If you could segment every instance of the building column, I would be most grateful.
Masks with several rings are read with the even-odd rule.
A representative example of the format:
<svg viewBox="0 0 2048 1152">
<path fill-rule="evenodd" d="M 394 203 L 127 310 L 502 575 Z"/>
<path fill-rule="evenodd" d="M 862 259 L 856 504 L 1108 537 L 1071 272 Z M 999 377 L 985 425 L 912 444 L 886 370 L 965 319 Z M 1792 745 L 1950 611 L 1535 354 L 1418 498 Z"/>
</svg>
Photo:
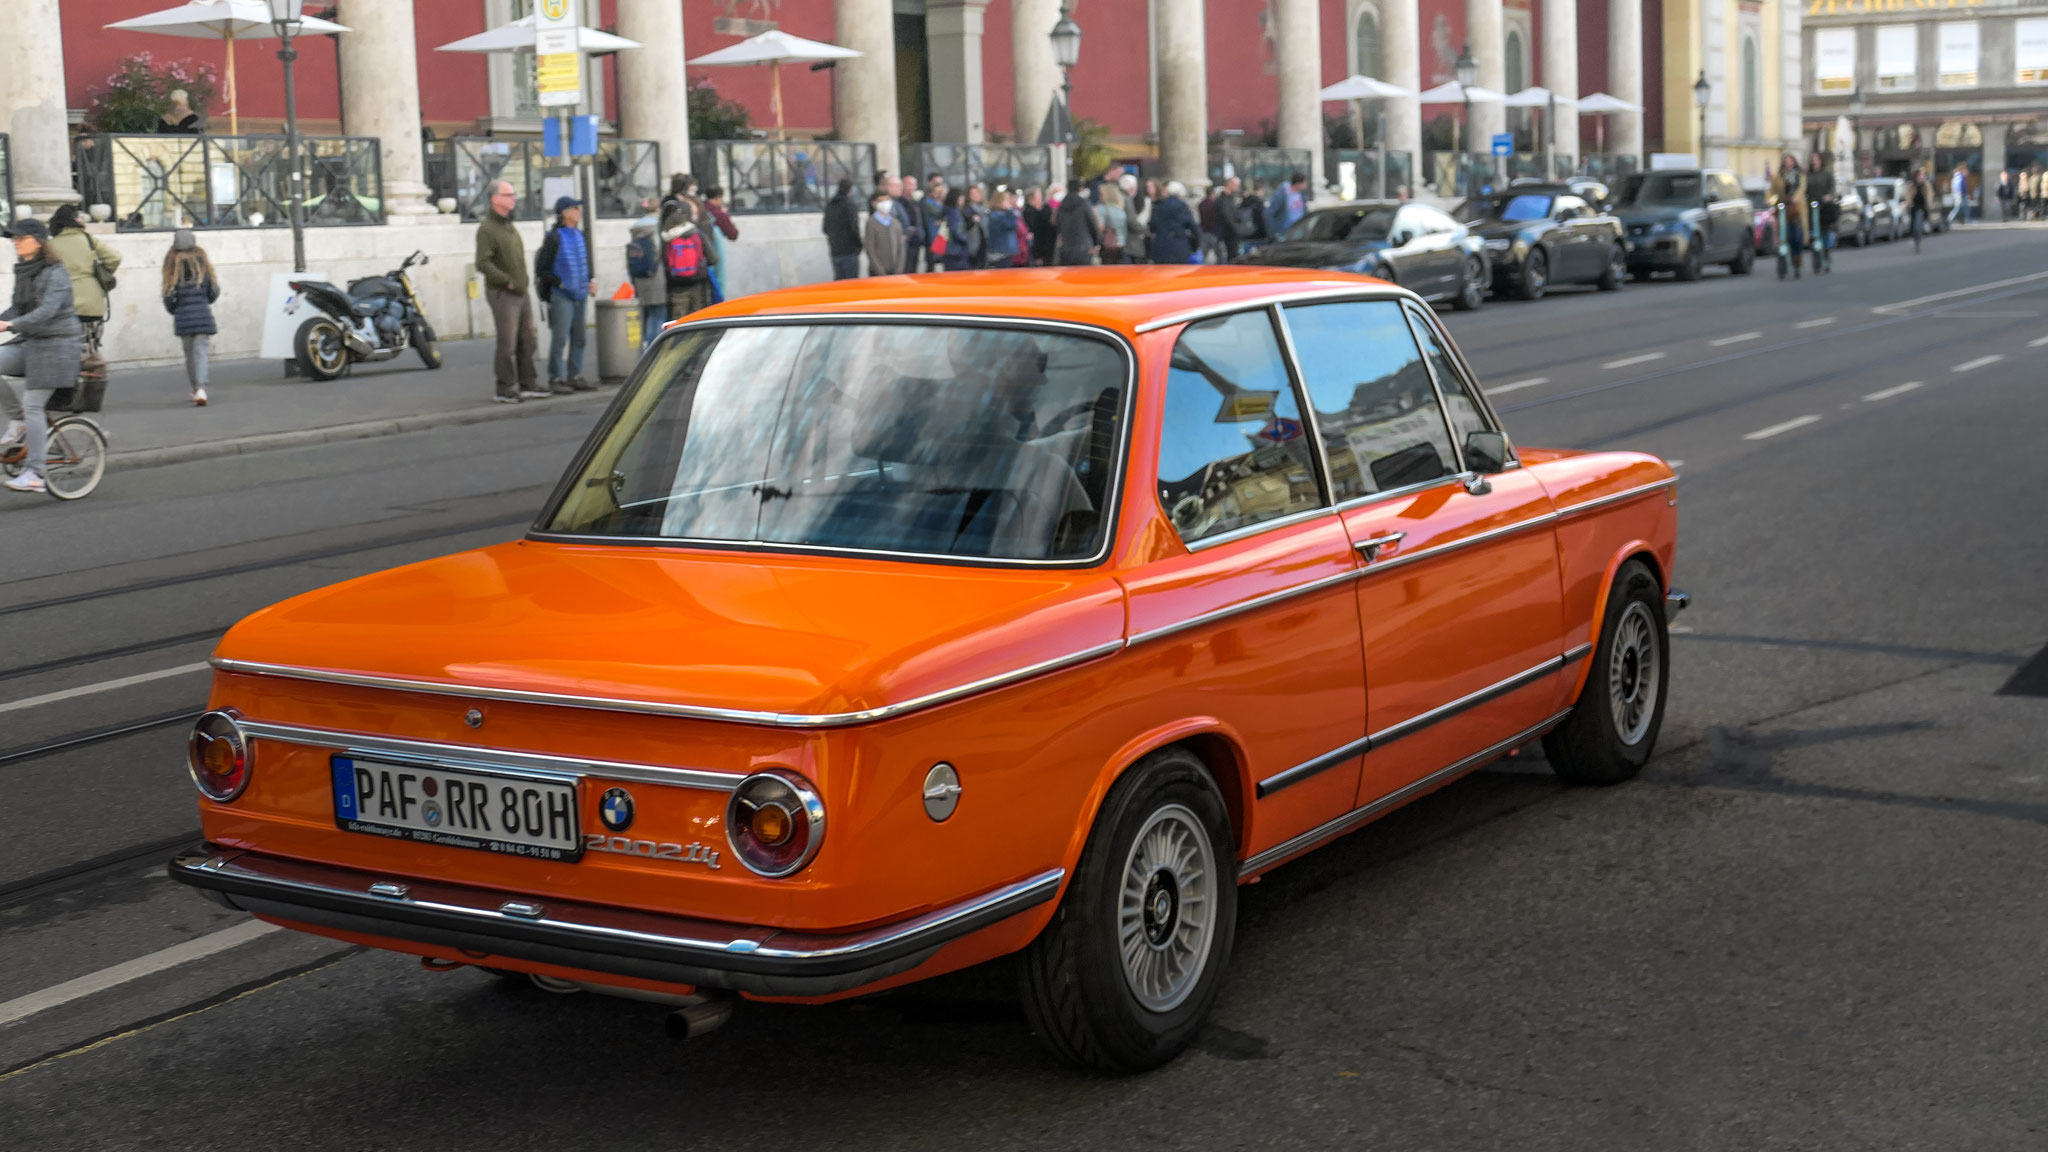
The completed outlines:
<svg viewBox="0 0 2048 1152">
<path fill-rule="evenodd" d="M 1011 0 L 1011 34 L 1012 52 L 1014 129 L 1016 142 L 1027 144 L 1036 143 L 1063 78 L 1055 60 L 1050 34 L 1060 17 L 1063 0 Z"/>
<path fill-rule="evenodd" d="M 1644 104 L 1642 46 L 1642 0 L 1609 0 L 1608 93 L 1618 98 L 1639 105 Z M 1610 152 L 1642 159 L 1644 143 L 1643 114 L 1639 112 L 1616 112 L 1609 115 L 1607 138 Z"/>
<path fill-rule="evenodd" d="M 1710 83 L 1705 125 L 1705 138 L 1698 140 L 1696 150 L 1703 165 L 1726 167 L 1729 153 L 1725 142 L 1733 135 L 1730 115 L 1732 87 L 1740 82 L 1739 71 L 1732 66 L 1731 37 L 1726 5 L 1719 3 L 1704 3 L 1701 7 L 1701 66 Z M 1699 133 L 1699 108 L 1692 105 L 1693 133 Z M 1711 155 L 1708 142 L 1719 138 L 1724 144 L 1714 146 Z"/>
<path fill-rule="evenodd" d="M 1206 54 L 1203 0 L 1157 0 L 1153 29 L 1157 55 L 1159 118 L 1158 138 L 1161 166 L 1167 178 L 1182 181 L 1192 194 L 1208 185 L 1206 96 Z"/>
<path fill-rule="evenodd" d="M 1979 218 L 1985 220 L 1993 219 L 1999 173 L 2005 169 L 2007 162 L 2007 148 L 2010 123 L 1986 121 L 1979 124 L 1983 140 L 1981 156 L 1979 198 L 1976 209 Z"/>
<path fill-rule="evenodd" d="M 835 126 L 842 140 L 871 143 L 875 146 L 877 171 L 900 174 L 894 8 L 891 0 L 835 0 L 835 43 L 863 53 L 862 57 L 838 61 L 833 70 L 835 89 Z"/>
<path fill-rule="evenodd" d="M 982 41 L 986 0 L 926 0 L 927 53 L 930 82 L 933 142 L 980 144 L 985 137 L 982 73 Z"/>
<path fill-rule="evenodd" d="M 1577 0 L 1541 0 L 1541 83 L 1558 98 L 1554 127 L 1550 127 L 1557 156 L 1575 159 L 1579 153 L 1579 120 L 1575 104 L 1565 104 L 1566 99 L 1574 101 L 1584 93 L 1580 89 L 1577 55 L 1578 41 Z"/>
<path fill-rule="evenodd" d="M 336 20 L 351 29 L 337 38 L 343 131 L 347 134 L 379 139 L 385 216 L 388 222 L 434 215 L 425 180 L 413 0 L 339 0 Z"/>
<path fill-rule="evenodd" d="M 1780 135 L 1787 145 L 1799 140 L 1803 133 L 1803 98 L 1805 87 L 1803 64 L 1802 5 L 1794 3 L 1781 3 L 1779 40 L 1780 58 L 1779 108 L 1780 118 Z"/>
<path fill-rule="evenodd" d="M 616 11 L 617 35 L 639 42 L 643 46 L 616 54 L 620 132 L 627 139 L 653 140 L 658 146 L 662 178 L 670 174 L 692 170 L 687 108 L 686 54 L 681 6 L 678 0 L 618 0 Z"/>
<path fill-rule="evenodd" d="M 1505 83 L 1503 0 L 1467 0 L 1467 37 L 1470 51 L 1478 66 L 1478 86 L 1502 93 Z M 1506 109 L 1499 103 L 1473 103 L 1470 109 L 1467 151 L 1481 155 L 1490 154 L 1491 136 L 1505 131 Z"/>
<path fill-rule="evenodd" d="M 1380 7 L 1381 55 L 1386 76 L 1374 77 L 1416 93 L 1421 92 L 1419 0 L 1382 0 Z M 1380 109 L 1385 115 L 1386 135 L 1384 145 L 1388 152 L 1407 152 L 1413 165 L 1409 175 L 1411 190 L 1420 177 L 1423 162 L 1421 108 L 1415 96 L 1382 99 Z M 1396 190 L 1390 180 L 1388 193 L 1395 196 Z"/>
<path fill-rule="evenodd" d="M 1320 13 L 1318 0 L 1272 0 L 1273 30 L 1276 49 L 1277 95 L 1277 135 L 1279 147 L 1309 151 L 1309 199 L 1324 195 L 1324 137 L 1320 98 L 1321 74 Z"/>
<path fill-rule="evenodd" d="M 9 155 L 17 204 L 31 207 L 40 217 L 60 205 L 79 201 L 71 179 L 63 50 L 61 41 L 58 0 L 14 0 L 0 26 L 0 70 L 4 70 L 6 109 L 3 126 L 9 135 Z"/>
</svg>

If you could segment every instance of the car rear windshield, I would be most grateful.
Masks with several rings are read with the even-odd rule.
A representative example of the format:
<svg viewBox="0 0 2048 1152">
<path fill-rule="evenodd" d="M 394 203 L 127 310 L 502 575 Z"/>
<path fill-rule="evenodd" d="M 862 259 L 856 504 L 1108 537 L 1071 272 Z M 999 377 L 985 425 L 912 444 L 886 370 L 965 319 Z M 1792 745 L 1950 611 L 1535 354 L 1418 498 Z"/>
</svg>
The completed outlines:
<svg viewBox="0 0 2048 1152">
<path fill-rule="evenodd" d="M 1505 222 L 1523 222 L 1546 219 L 1550 214 L 1554 197 L 1547 194 L 1524 193 L 1505 196 L 1478 198 L 1466 201 L 1456 216 L 1464 223 L 1477 223 L 1491 220 Z"/>
<path fill-rule="evenodd" d="M 1701 175 L 1695 173 L 1650 173 L 1631 176 L 1621 196 L 1621 204 L 1645 207 L 1678 206 L 1697 206 L 1703 202 L 1703 187 Z"/>
<path fill-rule="evenodd" d="M 1291 241 L 1384 241 L 1391 229 L 1395 211 L 1390 208 L 1334 209 L 1311 213 L 1289 228 L 1282 238 Z"/>
<path fill-rule="evenodd" d="M 664 337 L 540 525 L 545 532 L 579 536 L 846 550 L 1001 561 L 1071 561 L 1092 558 L 1103 549 L 1114 485 L 1111 479 L 1124 430 L 1129 371 L 1123 347 L 1107 339 L 1046 330 L 938 323 L 851 322 L 712 326 Z"/>
</svg>

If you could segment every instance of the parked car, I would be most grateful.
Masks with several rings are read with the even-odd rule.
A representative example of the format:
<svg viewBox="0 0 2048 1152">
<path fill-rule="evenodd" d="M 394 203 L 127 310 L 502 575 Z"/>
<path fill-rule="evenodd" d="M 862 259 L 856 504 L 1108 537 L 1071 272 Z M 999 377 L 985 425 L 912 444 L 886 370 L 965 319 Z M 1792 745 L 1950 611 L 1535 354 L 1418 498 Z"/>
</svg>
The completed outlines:
<svg viewBox="0 0 2048 1152">
<path fill-rule="evenodd" d="M 665 329 L 600 421 L 525 538 L 357 578 L 277 604 L 233 626 L 215 651 L 211 700 L 189 743 L 206 843 L 176 857 L 173 877 L 286 927 L 576 989 L 667 1001 L 690 1032 L 720 1022 L 733 998 L 841 1000 L 1020 952 L 1021 1000 L 1030 1025 L 1061 1058 L 1120 1073 L 1165 1063 L 1202 1027 L 1234 950 L 1237 887 L 1541 736 L 1550 767 L 1569 781 L 1627 780 L 1651 754 L 1665 710 L 1676 476 L 1652 455 L 1517 448 L 1439 320 L 1415 292 L 1357 276 L 1260 268 L 1183 266 L 950 273 L 747 294 Z"/>
<path fill-rule="evenodd" d="M 1894 205 L 1881 191 L 1859 182 L 1850 186 L 1849 194 L 1844 199 L 1853 198 L 1857 200 L 1862 219 L 1859 244 L 1865 246 L 1877 240 L 1896 241 L 1900 233 Z"/>
<path fill-rule="evenodd" d="M 1747 274 L 1754 264 L 1753 209 L 1731 172 L 1716 169 L 1669 169 L 1629 175 L 1618 194 L 1612 211 L 1623 223 L 1629 243 L 1628 268 L 1636 279 L 1646 279 L 1656 271 L 1672 271 L 1682 280 L 1697 280 L 1707 264 L 1726 264 L 1733 274 Z"/>
<path fill-rule="evenodd" d="M 1753 207 L 1753 225 L 1754 251 L 1759 256 L 1774 256 L 1778 242 L 1775 212 L 1770 203 L 1767 189 L 1745 189 L 1745 195 Z"/>
<path fill-rule="evenodd" d="M 1626 276 L 1626 245 L 1619 220 L 1598 211 L 1564 185 L 1527 184 L 1513 187 L 1507 192 L 1468 199 L 1455 216 L 1482 239 L 1492 270 L 1492 289 L 1496 295 L 1512 294 L 1523 300 L 1539 299 L 1551 284 L 1563 283 L 1596 284 L 1602 291 L 1618 290 Z"/>
<path fill-rule="evenodd" d="M 1838 245 L 1853 245 L 1859 247 L 1868 247 L 1875 237 L 1876 222 L 1862 197 L 1851 184 L 1837 193 L 1837 215 L 1835 230 Z"/>
<path fill-rule="evenodd" d="M 1276 240 L 1242 257 L 1243 263 L 1353 272 L 1376 277 L 1409 289 L 1432 301 L 1447 301 L 1461 311 L 1479 308 L 1490 281 L 1486 252 L 1480 239 L 1445 213 L 1420 203 L 1389 201 L 1356 201 L 1308 212 Z"/>
<path fill-rule="evenodd" d="M 1855 186 L 1863 198 L 1872 208 L 1874 214 L 1880 213 L 1889 223 L 1885 233 L 1888 239 L 1895 241 L 1910 231 L 1910 214 L 1905 197 L 1908 182 L 1898 178 L 1867 178 L 1856 182 Z M 1943 222 L 1930 221 L 1931 228 Z"/>
</svg>

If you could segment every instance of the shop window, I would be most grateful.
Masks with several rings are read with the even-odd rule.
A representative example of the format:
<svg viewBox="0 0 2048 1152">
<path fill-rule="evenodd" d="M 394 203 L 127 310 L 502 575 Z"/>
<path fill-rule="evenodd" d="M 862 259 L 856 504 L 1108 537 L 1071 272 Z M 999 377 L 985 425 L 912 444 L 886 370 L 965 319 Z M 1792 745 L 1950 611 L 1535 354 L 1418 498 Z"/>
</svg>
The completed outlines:
<svg viewBox="0 0 2048 1152">
<path fill-rule="evenodd" d="M 1876 28 L 1876 89 L 1881 92 L 1898 92 L 1914 90 L 1917 86 L 1917 25 L 1884 25 Z"/>
<path fill-rule="evenodd" d="M 1974 21 L 1951 21 L 1938 25 L 1938 86 L 1942 88 L 1966 88 L 1978 86 L 1979 42 L 1979 24 Z"/>
</svg>

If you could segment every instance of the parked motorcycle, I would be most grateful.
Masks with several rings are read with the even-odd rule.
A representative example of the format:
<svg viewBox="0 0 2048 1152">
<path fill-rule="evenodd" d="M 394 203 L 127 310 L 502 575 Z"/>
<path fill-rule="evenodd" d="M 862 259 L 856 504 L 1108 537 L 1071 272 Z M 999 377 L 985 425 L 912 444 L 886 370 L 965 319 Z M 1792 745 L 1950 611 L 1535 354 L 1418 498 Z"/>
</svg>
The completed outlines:
<svg viewBox="0 0 2048 1152">
<path fill-rule="evenodd" d="M 347 373 L 353 365 L 392 359 L 411 347 L 428 369 L 439 369 L 443 363 L 434 329 L 425 317 L 408 274 L 409 267 L 428 264 L 428 256 L 416 251 L 391 273 L 351 281 L 345 293 L 328 282 L 309 280 L 288 282 L 294 293 L 285 307 L 286 315 L 295 315 L 303 302 L 318 310 L 298 328 L 293 345 L 299 369 L 314 380 L 331 380 Z"/>
</svg>

